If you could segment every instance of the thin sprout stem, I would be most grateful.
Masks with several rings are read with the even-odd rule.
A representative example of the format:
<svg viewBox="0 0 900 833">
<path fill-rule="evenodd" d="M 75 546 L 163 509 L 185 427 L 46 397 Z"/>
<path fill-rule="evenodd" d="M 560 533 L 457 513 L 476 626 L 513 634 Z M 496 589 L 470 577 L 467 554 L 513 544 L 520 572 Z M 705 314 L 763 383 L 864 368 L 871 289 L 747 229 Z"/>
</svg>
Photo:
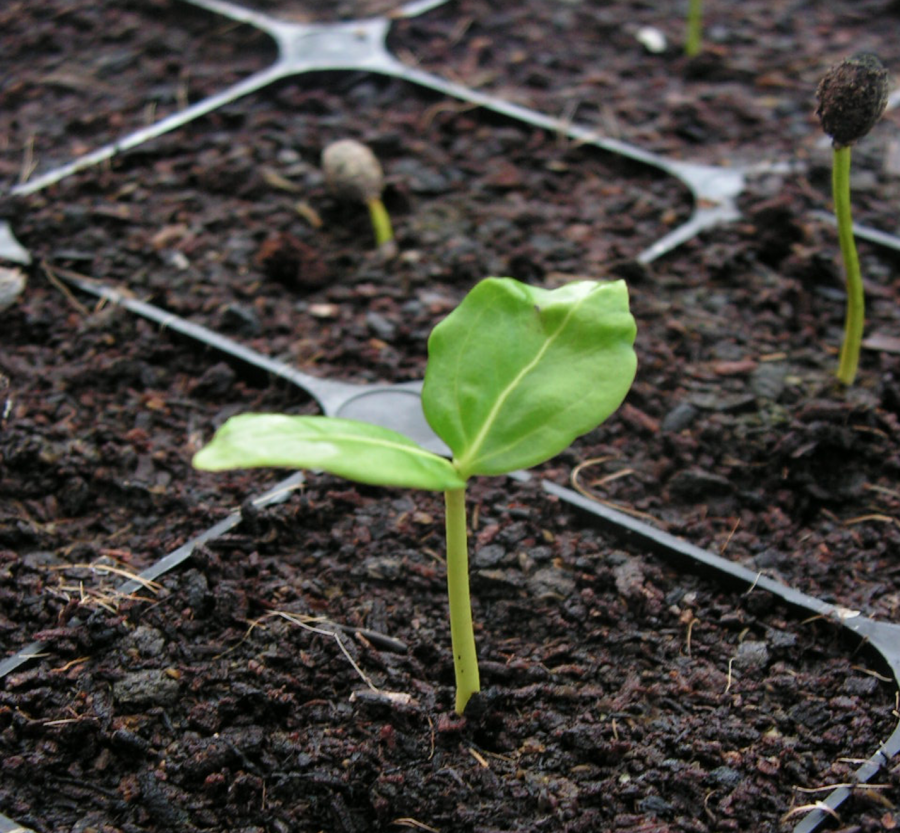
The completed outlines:
<svg viewBox="0 0 900 833">
<path fill-rule="evenodd" d="M 847 296 L 843 344 L 841 348 L 837 376 L 842 383 L 849 386 L 854 382 L 858 367 L 865 316 L 865 300 L 860 268 L 853 232 L 850 199 L 850 170 L 851 150 L 850 145 L 834 148 L 833 161 L 833 198 L 838 227 L 840 245 L 845 271 Z"/>
<path fill-rule="evenodd" d="M 376 245 L 379 247 L 393 240 L 394 235 L 390 218 L 384 205 L 380 198 L 374 198 L 368 201 L 368 206 L 375 237 Z"/>
<path fill-rule="evenodd" d="M 469 586 L 465 498 L 466 493 L 464 488 L 445 491 L 447 555 L 447 575 L 452 646 L 456 684 L 456 712 L 462 715 L 471 696 L 480 690 L 479 672 L 473 627 Z"/>
<path fill-rule="evenodd" d="M 689 57 L 693 57 L 699 54 L 701 48 L 702 32 L 702 0 L 689 0 L 687 20 L 687 29 L 685 45 L 685 54 Z"/>
</svg>

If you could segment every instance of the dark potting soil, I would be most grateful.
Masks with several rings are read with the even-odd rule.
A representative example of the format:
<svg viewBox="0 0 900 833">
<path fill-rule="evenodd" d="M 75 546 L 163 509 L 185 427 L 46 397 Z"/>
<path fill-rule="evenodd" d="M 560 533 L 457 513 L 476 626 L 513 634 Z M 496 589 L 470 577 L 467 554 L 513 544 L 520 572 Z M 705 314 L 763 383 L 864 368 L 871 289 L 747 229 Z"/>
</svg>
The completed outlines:
<svg viewBox="0 0 900 833">
<path fill-rule="evenodd" d="M 846 781 L 896 725 L 896 688 L 829 623 L 801 621 L 761 592 L 732 591 L 673 569 L 594 530 L 588 521 L 526 484 L 477 480 L 470 492 L 473 592 L 485 692 L 463 720 L 454 716 L 439 496 L 362 488 L 319 475 L 278 508 L 244 509 L 245 523 L 134 599 L 116 596 L 117 572 L 142 569 L 276 482 L 276 472 L 197 474 L 189 457 L 228 415 L 247 410 L 317 411 L 310 398 L 227 365 L 216 355 L 62 287 L 66 269 L 114 284 L 322 377 L 374 382 L 422 378 L 427 334 L 481 276 L 501 273 L 550 287 L 576 277 L 625 276 L 638 326 L 639 377 L 622 410 L 540 471 L 801 590 L 883 620 L 900 621 L 900 312 L 896 254 L 860 241 L 868 304 L 867 340 L 858 385 L 843 391 L 833 381 L 844 301 L 835 229 L 827 222 L 830 154 L 812 117 L 814 84 L 832 62 L 863 48 L 899 72 L 896 2 L 744 3 L 708 8 L 706 52 L 693 62 L 678 55 L 681 21 L 646 3 L 453 3 L 392 27 L 392 51 L 439 74 L 677 158 L 720 164 L 792 160 L 794 172 L 752 177 L 740 201 L 743 217 L 644 267 L 633 258 L 690 215 L 687 189 L 661 173 L 401 84 L 357 73 L 317 74 L 283 82 L 41 193 L 4 202 L 4 213 L 36 259 L 24 297 L 2 315 L 0 474 L 0 643 L 7 654 L 38 637 L 50 643 L 47 656 L 5 678 L 0 696 L 0 812 L 36 830 L 491 830 L 760 831 L 790 829 L 826 786 Z M 0 175 L 9 187 L 269 64 L 275 53 L 264 37 L 178 3 L 16 3 L 3 12 Z M 349 135 L 370 141 L 384 164 L 399 253 L 393 260 L 374 253 L 365 212 L 327 196 L 317 162 L 325 143 Z M 896 232 L 898 119 L 894 110 L 854 151 L 855 219 Z M 900 789 L 896 767 L 841 809 L 841 830 L 893 830 Z M 323 21 L 385 11 L 375 3 L 258 2 L 254 7 L 300 20 Z M 672 48 L 648 56 L 634 38 L 640 24 L 662 28 Z"/>
<path fill-rule="evenodd" d="M 3 694 L 5 811 L 36 829 L 374 830 L 395 828 L 410 818 L 439 830 L 777 829 L 784 810 L 818 796 L 794 791 L 845 781 L 870 744 L 893 726 L 891 691 L 858 656 L 836 642 L 834 626 L 791 620 L 765 596 L 724 594 L 633 553 L 617 549 L 532 488 L 480 482 L 472 495 L 480 514 L 473 532 L 473 586 L 485 691 L 461 721 L 452 712 L 453 671 L 446 643 L 446 595 L 441 559 L 441 506 L 437 497 L 354 489 L 325 477 L 318 479 L 289 505 L 256 514 L 244 530 L 199 551 L 186 571 L 167 576 L 146 601 L 122 601 L 115 616 L 103 608 L 80 612 L 85 622 L 52 629 L 53 659 L 9 676 Z M 376 632 L 367 636 L 337 635 L 319 618 Z M 851 811 L 877 824 L 887 808 L 866 802 Z M 379 633 L 403 644 L 384 644 Z"/>
</svg>

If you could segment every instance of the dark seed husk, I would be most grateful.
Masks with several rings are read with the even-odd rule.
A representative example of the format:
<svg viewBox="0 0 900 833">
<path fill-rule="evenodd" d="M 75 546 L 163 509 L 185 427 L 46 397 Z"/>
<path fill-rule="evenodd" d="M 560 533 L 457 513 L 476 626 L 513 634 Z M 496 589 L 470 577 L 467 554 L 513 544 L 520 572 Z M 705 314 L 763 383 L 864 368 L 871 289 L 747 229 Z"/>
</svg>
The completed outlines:
<svg viewBox="0 0 900 833">
<path fill-rule="evenodd" d="M 819 104 L 816 112 L 825 133 L 831 136 L 835 147 L 849 146 L 866 135 L 882 116 L 887 104 L 889 89 L 889 74 L 877 56 L 869 53 L 860 53 L 845 60 L 830 69 L 820 82 L 816 94 Z"/>
</svg>

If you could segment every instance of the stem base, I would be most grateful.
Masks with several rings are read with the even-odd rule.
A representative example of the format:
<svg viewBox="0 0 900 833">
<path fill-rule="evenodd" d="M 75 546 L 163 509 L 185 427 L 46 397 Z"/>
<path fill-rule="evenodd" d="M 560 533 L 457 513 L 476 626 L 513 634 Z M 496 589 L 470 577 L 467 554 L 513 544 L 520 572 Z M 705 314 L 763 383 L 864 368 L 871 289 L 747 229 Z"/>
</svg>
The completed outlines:
<svg viewBox="0 0 900 833">
<path fill-rule="evenodd" d="M 474 636 L 469 584 L 465 498 L 465 488 L 445 492 L 447 555 L 447 575 L 452 647 L 456 685 L 455 711 L 462 715 L 471 696 L 480 690 L 480 680 Z"/>
</svg>

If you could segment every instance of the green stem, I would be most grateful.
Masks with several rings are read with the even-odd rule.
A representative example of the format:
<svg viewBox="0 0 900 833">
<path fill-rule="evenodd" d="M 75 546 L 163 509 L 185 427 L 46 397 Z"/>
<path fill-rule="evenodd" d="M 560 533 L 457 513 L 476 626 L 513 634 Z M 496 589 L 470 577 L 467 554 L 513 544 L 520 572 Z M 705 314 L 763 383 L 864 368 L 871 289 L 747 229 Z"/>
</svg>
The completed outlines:
<svg viewBox="0 0 900 833">
<path fill-rule="evenodd" d="M 858 257 L 853 234 L 850 200 L 850 164 L 851 152 L 850 145 L 833 149 L 833 202 L 838 225 L 840 246 L 845 270 L 847 296 L 844 335 L 837 374 L 839 380 L 846 385 L 853 385 L 857 372 L 864 324 L 865 310 L 864 293 Z"/>
<path fill-rule="evenodd" d="M 452 646 L 456 684 L 456 713 L 462 714 L 471 696 L 480 690 L 479 671 L 474 637 L 469 587 L 465 497 L 466 493 L 464 488 L 445 491 L 447 555 L 447 575 Z"/>
<path fill-rule="evenodd" d="M 390 218 L 384 205 L 380 198 L 374 198 L 368 201 L 368 206 L 375 237 L 376 244 L 379 248 L 386 243 L 390 242 L 394 236 Z"/>
<path fill-rule="evenodd" d="M 701 48 L 702 16 L 702 4 L 701 0 L 689 0 L 687 20 L 687 29 L 685 47 L 685 54 L 689 57 L 693 57 L 699 54 Z"/>
</svg>

